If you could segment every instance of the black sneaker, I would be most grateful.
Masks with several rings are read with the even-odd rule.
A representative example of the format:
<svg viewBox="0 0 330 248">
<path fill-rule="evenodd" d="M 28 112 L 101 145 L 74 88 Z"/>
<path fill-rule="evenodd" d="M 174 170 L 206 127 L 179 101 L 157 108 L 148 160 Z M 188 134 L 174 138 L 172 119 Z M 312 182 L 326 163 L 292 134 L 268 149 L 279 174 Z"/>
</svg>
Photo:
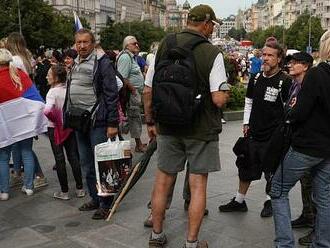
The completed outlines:
<svg viewBox="0 0 330 248">
<path fill-rule="evenodd" d="M 163 236 L 157 239 L 152 239 L 151 235 L 150 234 L 149 243 L 149 248 L 161 248 L 165 247 L 166 243 L 167 243 L 167 239 L 165 233 Z"/>
<path fill-rule="evenodd" d="M 307 246 L 311 245 L 315 235 L 315 231 L 313 230 L 311 231 L 306 235 L 298 239 L 298 243 L 303 246 Z"/>
<path fill-rule="evenodd" d="M 248 210 L 247 206 L 245 201 L 244 201 L 241 203 L 235 201 L 235 196 L 228 204 L 222 205 L 219 206 L 219 211 L 222 212 L 247 212 Z"/>
<path fill-rule="evenodd" d="M 100 220 L 104 219 L 103 220 L 107 218 L 109 214 L 109 209 L 102 208 L 98 208 L 95 212 L 92 217 L 92 219 L 96 220 Z"/>
<path fill-rule="evenodd" d="M 272 207 L 271 200 L 268 200 L 264 202 L 264 207 L 261 212 L 260 215 L 262 217 L 272 217 L 273 213 L 272 211 Z"/>
<path fill-rule="evenodd" d="M 308 218 L 306 218 L 303 214 L 299 216 L 300 217 L 292 221 L 291 222 L 292 228 L 304 228 L 311 227 L 311 229 L 314 225 L 314 221 Z"/>
</svg>

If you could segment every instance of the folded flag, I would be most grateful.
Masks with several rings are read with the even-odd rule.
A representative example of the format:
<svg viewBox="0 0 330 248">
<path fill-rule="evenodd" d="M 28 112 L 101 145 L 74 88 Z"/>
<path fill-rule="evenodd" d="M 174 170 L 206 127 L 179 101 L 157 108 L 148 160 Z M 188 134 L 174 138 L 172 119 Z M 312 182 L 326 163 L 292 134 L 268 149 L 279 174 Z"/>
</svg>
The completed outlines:
<svg viewBox="0 0 330 248">
<path fill-rule="evenodd" d="M 2 148 L 15 143 L 22 140 L 36 136 L 47 131 L 47 119 L 43 113 L 45 105 L 37 89 L 34 84 L 30 84 L 27 89 L 23 91 L 18 95 L 9 95 L 12 97 L 4 96 L 0 97 L 0 148 Z"/>
</svg>

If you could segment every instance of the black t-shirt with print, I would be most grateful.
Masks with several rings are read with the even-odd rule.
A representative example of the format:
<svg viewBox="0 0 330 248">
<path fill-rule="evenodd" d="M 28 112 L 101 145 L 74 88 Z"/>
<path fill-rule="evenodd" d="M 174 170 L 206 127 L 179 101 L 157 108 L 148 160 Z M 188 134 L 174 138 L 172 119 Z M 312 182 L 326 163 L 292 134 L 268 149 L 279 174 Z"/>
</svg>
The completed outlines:
<svg viewBox="0 0 330 248">
<path fill-rule="evenodd" d="M 250 134 L 255 140 L 262 141 L 268 140 L 271 136 L 276 127 L 278 126 L 281 121 L 283 117 L 283 102 L 287 101 L 289 92 L 292 82 L 291 78 L 286 74 L 281 71 L 269 78 L 264 77 L 261 72 L 256 80 L 253 76 L 250 80 L 248 85 L 246 97 L 253 100 L 250 118 L 249 120 Z M 279 93 L 279 88 L 280 82 L 282 80 L 281 93 Z"/>
</svg>

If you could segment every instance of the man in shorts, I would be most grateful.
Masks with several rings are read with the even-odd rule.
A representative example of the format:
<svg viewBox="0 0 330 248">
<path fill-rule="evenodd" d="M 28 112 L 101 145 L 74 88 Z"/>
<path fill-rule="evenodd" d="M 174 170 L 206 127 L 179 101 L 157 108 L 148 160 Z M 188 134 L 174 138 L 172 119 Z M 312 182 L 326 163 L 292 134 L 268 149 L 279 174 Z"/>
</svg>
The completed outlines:
<svg viewBox="0 0 330 248">
<path fill-rule="evenodd" d="M 221 131 L 221 117 L 218 110 L 227 102 L 229 95 L 224 91 L 220 90 L 220 84 L 226 81 L 223 57 L 219 49 L 208 42 L 204 42 L 193 49 L 195 59 L 196 73 L 201 80 L 196 80 L 204 90 L 206 99 L 197 117 L 189 127 L 184 129 L 173 128 L 162 123 L 158 123 L 156 127 L 152 109 L 152 88 L 155 81 L 146 79 L 144 93 L 144 101 L 146 122 L 149 136 L 154 139 L 157 134 L 158 168 L 154 185 L 152 202 L 153 229 L 149 241 L 149 247 L 164 247 L 167 241 L 163 229 L 163 222 L 167 201 L 168 194 L 176 178 L 177 173 L 184 170 L 186 159 L 189 164 L 189 181 L 191 193 L 191 199 L 189 207 L 189 216 L 187 237 L 184 248 L 207 248 L 207 241 L 198 241 L 198 234 L 204 214 L 206 203 L 206 194 L 208 173 L 220 170 L 219 147 L 218 136 Z M 189 42 L 197 36 L 206 39 L 213 33 L 213 28 L 216 23 L 216 18 L 213 9 L 206 5 L 198 5 L 190 10 L 188 17 L 188 26 L 186 30 L 176 35 L 176 41 L 179 46 Z M 163 55 L 167 52 L 165 40 L 160 44 L 155 61 L 162 61 Z M 157 62 L 156 66 L 152 63 L 146 77 L 151 79 L 157 72 Z"/>
</svg>

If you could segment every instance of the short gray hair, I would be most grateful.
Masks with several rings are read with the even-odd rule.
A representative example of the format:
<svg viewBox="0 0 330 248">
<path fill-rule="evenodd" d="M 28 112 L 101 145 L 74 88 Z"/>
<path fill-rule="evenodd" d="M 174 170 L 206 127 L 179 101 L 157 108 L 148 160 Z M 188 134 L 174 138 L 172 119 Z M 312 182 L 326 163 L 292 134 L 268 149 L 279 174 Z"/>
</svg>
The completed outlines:
<svg viewBox="0 0 330 248">
<path fill-rule="evenodd" d="M 329 59 L 330 57 L 330 31 L 328 30 L 321 36 L 320 41 L 320 45 L 319 54 L 321 61 L 324 61 Z"/>
<path fill-rule="evenodd" d="M 130 42 L 134 40 L 134 41 L 138 41 L 137 40 L 135 36 L 126 36 L 123 41 L 123 50 L 125 50 L 127 46 Z"/>
</svg>

